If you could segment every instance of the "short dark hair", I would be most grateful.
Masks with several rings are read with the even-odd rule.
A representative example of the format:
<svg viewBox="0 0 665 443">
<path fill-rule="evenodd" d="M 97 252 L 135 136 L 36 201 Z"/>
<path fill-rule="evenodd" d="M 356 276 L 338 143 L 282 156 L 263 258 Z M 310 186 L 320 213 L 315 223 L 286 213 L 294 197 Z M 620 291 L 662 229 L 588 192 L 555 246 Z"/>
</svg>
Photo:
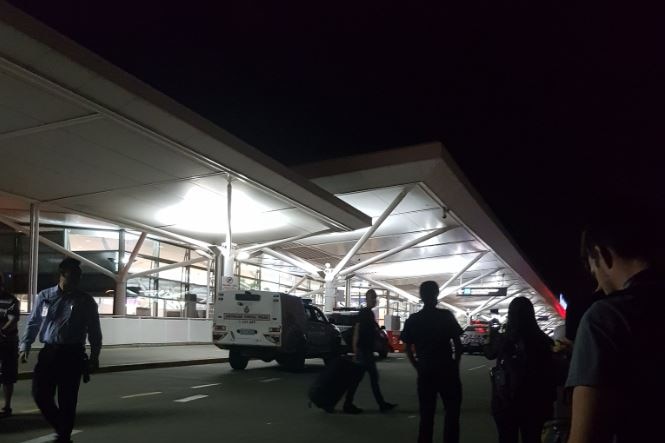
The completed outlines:
<svg viewBox="0 0 665 443">
<path fill-rule="evenodd" d="M 439 288 L 438 284 L 434 281 L 424 281 L 420 286 L 419 290 L 421 299 L 422 299 L 423 303 L 427 305 L 436 304 L 437 299 L 439 292 Z"/>
<path fill-rule="evenodd" d="M 370 289 L 366 291 L 365 296 L 367 298 L 369 296 L 376 298 L 378 298 L 378 296 L 375 290 L 370 288 Z"/>
<path fill-rule="evenodd" d="M 584 263 L 589 258 L 598 259 L 598 253 L 594 250 L 597 246 L 604 260 L 611 266 L 612 259 L 609 252 L 610 248 L 617 256 L 628 259 L 643 259 L 651 265 L 661 265 L 663 261 L 664 251 L 662 216 L 658 211 L 648 207 L 634 208 L 626 206 L 616 206 L 610 209 L 605 208 L 597 209 L 587 220 L 586 226 L 582 232 L 580 254 Z"/>
<path fill-rule="evenodd" d="M 65 272 L 76 273 L 79 275 L 82 273 L 80 266 L 81 262 L 79 260 L 69 257 L 62 260 L 59 265 L 58 268 L 60 275 L 64 274 Z"/>
</svg>

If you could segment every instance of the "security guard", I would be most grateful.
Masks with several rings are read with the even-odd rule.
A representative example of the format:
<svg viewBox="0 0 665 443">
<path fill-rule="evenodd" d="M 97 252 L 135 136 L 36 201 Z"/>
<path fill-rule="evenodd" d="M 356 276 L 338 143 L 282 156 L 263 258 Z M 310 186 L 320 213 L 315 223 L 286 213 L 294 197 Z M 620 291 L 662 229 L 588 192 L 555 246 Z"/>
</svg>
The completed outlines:
<svg viewBox="0 0 665 443">
<path fill-rule="evenodd" d="M 422 310 L 410 316 L 399 338 L 407 345 L 407 357 L 418 372 L 417 386 L 420 414 L 418 443 L 432 443 L 434 418 L 437 396 L 441 396 L 445 408 L 444 443 L 459 443 L 459 423 L 462 395 L 462 389 L 459 372 L 461 353 L 461 339 L 462 329 L 450 311 L 436 308 L 439 291 L 438 283 L 432 281 L 426 281 L 420 285 L 420 295 L 424 305 Z"/>
<path fill-rule="evenodd" d="M 45 345 L 39 354 L 33 377 L 33 398 L 45 418 L 56 431 L 56 442 L 70 442 L 76 411 L 78 392 L 82 375 L 98 368 L 99 356 L 102 344 L 102 337 L 97 305 L 92 297 L 78 289 L 81 276 L 80 261 L 68 257 L 59 264 L 59 285 L 41 291 L 37 296 L 35 305 L 29 317 L 26 331 L 20 346 L 20 358 L 22 363 L 26 363 L 30 347 L 39 333 L 39 340 Z M 91 347 L 91 353 L 89 361 L 85 353 L 86 335 Z M 58 406 L 54 401 L 57 388 Z"/>
</svg>

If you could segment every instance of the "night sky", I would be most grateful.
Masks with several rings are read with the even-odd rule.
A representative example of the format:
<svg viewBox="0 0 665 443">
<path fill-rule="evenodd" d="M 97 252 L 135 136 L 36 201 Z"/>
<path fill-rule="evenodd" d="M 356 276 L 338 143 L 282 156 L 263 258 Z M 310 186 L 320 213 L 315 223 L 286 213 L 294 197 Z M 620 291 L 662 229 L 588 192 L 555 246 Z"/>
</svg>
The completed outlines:
<svg viewBox="0 0 665 443">
<path fill-rule="evenodd" d="M 501 7 L 494 1 L 442 3 L 390 2 L 306 3 L 240 1 L 230 2 L 139 2 L 98 1 L 11 1 L 20 8 L 287 165 L 437 140 L 442 141 L 550 288 L 571 298 L 592 288 L 578 261 L 579 233 L 588 207 L 598 200 L 611 201 L 620 210 L 624 201 L 665 201 L 662 182 L 665 100 L 664 20 L 661 11 L 598 8 L 560 1 L 516 2 Z"/>
</svg>

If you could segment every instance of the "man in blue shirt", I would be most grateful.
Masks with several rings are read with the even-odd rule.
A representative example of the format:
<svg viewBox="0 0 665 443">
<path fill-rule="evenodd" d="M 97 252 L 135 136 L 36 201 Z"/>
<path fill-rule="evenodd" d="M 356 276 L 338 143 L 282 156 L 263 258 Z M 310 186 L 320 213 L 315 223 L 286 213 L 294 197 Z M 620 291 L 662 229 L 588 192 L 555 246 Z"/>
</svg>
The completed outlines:
<svg viewBox="0 0 665 443">
<path fill-rule="evenodd" d="M 25 363 L 32 344 L 37 336 L 44 345 L 39 354 L 33 377 L 33 398 L 45 418 L 55 430 L 57 435 L 56 442 L 69 442 L 74 424 L 78 393 L 81 377 L 86 371 L 98 369 L 102 338 L 97 305 L 92 297 L 78 289 L 81 276 L 80 261 L 68 257 L 59 264 L 59 285 L 41 291 L 37 296 L 35 305 L 29 317 L 26 331 L 20 345 L 20 354 L 21 362 Z M 85 353 L 86 335 L 91 347 L 91 352 L 89 362 Z M 58 404 L 54 402 L 57 388 Z"/>
</svg>

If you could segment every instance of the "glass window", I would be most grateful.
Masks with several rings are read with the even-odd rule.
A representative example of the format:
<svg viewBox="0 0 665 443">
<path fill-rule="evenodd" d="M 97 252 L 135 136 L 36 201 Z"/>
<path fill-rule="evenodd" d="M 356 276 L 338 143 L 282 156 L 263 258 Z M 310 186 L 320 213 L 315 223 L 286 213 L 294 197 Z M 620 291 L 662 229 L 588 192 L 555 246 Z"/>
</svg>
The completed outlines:
<svg viewBox="0 0 665 443">
<path fill-rule="evenodd" d="M 280 276 L 279 283 L 287 287 L 287 290 L 291 287 L 296 283 L 296 279 L 293 275 L 285 273 L 280 273 Z"/>
<path fill-rule="evenodd" d="M 145 271 L 149 270 L 153 268 L 153 261 L 151 260 L 140 257 L 136 257 L 135 261 L 132 264 L 130 268 L 130 274 L 133 273 Z M 129 254 L 127 254 L 127 259 L 129 258 Z"/>
<path fill-rule="evenodd" d="M 252 279 L 244 277 L 240 277 L 239 280 L 239 286 L 241 289 L 250 290 L 261 290 L 261 286 L 259 280 Z"/>
<path fill-rule="evenodd" d="M 139 253 L 142 255 L 149 256 L 153 257 L 157 255 L 158 242 L 149 238 L 146 238 L 143 243 L 140 249 Z M 133 251 L 138 241 L 139 237 L 133 234 L 125 233 L 125 251 L 129 254 Z"/>
<path fill-rule="evenodd" d="M 313 309 L 313 311 L 315 318 L 316 321 L 324 323 L 326 322 L 326 319 L 324 315 L 321 311 L 317 309 Z"/>
<path fill-rule="evenodd" d="M 257 266 L 252 265 L 244 263 L 243 263 L 241 264 L 240 265 L 240 270 L 239 274 L 243 277 L 247 277 L 255 279 L 259 279 L 259 272 L 260 268 Z"/>
<path fill-rule="evenodd" d="M 264 291 L 270 291 L 277 292 L 279 291 L 279 287 L 278 283 L 269 282 L 263 281 L 261 281 L 261 289 Z"/>
<path fill-rule="evenodd" d="M 100 251 L 119 250 L 119 233 L 116 231 L 95 231 L 71 230 L 68 237 L 71 251 Z"/>
<path fill-rule="evenodd" d="M 175 280 L 173 281 L 185 282 L 187 274 L 186 273 L 186 268 L 182 267 L 177 267 L 179 268 L 171 269 L 159 272 L 159 278 L 162 279 Z M 160 262 L 159 267 L 168 265 L 168 263 Z"/>
<path fill-rule="evenodd" d="M 190 278 L 189 282 L 192 284 L 203 285 L 207 285 L 209 280 L 209 275 L 207 270 L 203 270 L 191 267 L 189 273 L 190 271 Z"/>
<path fill-rule="evenodd" d="M 159 286 L 158 297 L 173 300 L 180 300 L 184 298 L 184 294 L 185 292 L 183 283 L 177 281 L 173 281 L 163 280 L 159 279 Z"/>
<path fill-rule="evenodd" d="M 268 281 L 269 282 L 279 283 L 279 271 L 278 271 L 271 269 L 266 268 L 262 268 L 261 271 L 261 278 L 262 282 Z"/>
<path fill-rule="evenodd" d="M 159 258 L 176 262 L 181 262 L 186 260 L 187 249 L 177 246 L 162 242 L 160 242 L 159 247 Z"/>
</svg>

